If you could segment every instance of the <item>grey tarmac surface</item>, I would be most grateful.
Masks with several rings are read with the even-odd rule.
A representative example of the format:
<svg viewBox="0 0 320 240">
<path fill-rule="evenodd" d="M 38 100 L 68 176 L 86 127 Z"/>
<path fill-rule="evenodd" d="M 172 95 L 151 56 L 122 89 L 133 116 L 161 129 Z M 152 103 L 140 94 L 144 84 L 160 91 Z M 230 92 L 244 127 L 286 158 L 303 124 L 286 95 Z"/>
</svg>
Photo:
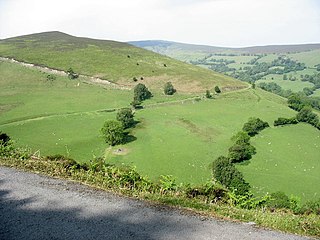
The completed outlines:
<svg viewBox="0 0 320 240">
<path fill-rule="evenodd" d="M 226 222 L 214 219 L 204 219 L 203 217 L 186 213 L 179 210 L 164 207 L 156 206 L 146 202 L 117 196 L 111 193 L 96 190 L 86 186 L 68 181 L 49 178 L 44 176 L 8 168 L 0 167 L 0 240 L 23 239 L 31 240 L 36 239 L 96 239 L 198 239 L 222 240 L 229 239 L 262 239 L 297 240 L 309 238 L 256 228 L 250 224 Z"/>
</svg>

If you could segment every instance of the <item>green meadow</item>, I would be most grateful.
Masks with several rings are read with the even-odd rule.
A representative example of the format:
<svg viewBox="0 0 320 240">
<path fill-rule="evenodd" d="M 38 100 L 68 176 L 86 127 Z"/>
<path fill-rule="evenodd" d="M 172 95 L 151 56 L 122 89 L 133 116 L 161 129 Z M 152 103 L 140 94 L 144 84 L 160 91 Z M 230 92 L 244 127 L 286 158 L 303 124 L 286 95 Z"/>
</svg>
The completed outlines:
<svg viewBox="0 0 320 240">
<path fill-rule="evenodd" d="M 303 200 L 310 199 L 318 199 L 320 196 L 320 167 L 320 131 L 306 124 L 300 124 L 293 126 L 288 126 L 272 128 L 267 129 L 252 139 L 252 143 L 257 149 L 257 154 L 247 163 L 237 166 L 244 174 L 246 180 L 250 182 L 255 192 L 259 194 L 264 194 L 268 192 L 281 191 L 286 192 L 289 196 L 294 195 Z"/>
<path fill-rule="evenodd" d="M 259 83 L 263 82 L 268 83 L 273 82 L 277 84 L 282 88 L 285 90 L 290 90 L 294 92 L 298 92 L 304 90 L 302 89 L 306 87 L 311 88 L 315 85 L 313 83 L 297 80 L 293 81 L 287 80 L 282 80 L 282 76 L 280 75 L 272 74 L 265 76 L 266 80 L 260 80 L 256 82 Z"/>
</svg>

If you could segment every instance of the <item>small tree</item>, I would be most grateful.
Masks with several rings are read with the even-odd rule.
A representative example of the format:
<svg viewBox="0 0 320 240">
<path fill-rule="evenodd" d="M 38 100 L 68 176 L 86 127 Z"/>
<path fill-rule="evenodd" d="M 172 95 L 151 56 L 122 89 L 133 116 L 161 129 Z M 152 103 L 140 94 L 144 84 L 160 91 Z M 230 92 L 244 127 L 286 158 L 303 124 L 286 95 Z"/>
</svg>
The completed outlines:
<svg viewBox="0 0 320 240">
<path fill-rule="evenodd" d="M 229 148 L 229 158 L 233 163 L 240 162 L 251 159 L 252 155 L 256 153 L 255 149 L 256 148 L 248 143 L 237 143 L 235 144 Z"/>
<path fill-rule="evenodd" d="M 140 83 L 136 85 L 134 89 L 134 100 L 142 101 L 146 99 L 148 99 L 152 97 L 152 94 L 151 93 L 145 85 L 141 83 Z"/>
<path fill-rule="evenodd" d="M 216 85 L 214 89 L 216 93 L 221 93 L 221 91 L 219 87 L 217 86 Z"/>
<path fill-rule="evenodd" d="M 135 121 L 134 120 L 134 115 L 132 111 L 132 109 L 128 108 L 123 108 L 125 109 L 120 109 L 117 113 L 116 119 L 123 124 L 123 126 L 125 129 L 133 126 Z"/>
<path fill-rule="evenodd" d="M 173 95 L 176 91 L 173 86 L 171 82 L 167 82 L 164 86 L 164 93 L 167 95 Z"/>
<path fill-rule="evenodd" d="M 258 118 L 249 118 L 248 122 L 244 124 L 243 129 L 243 131 L 247 132 L 249 136 L 253 136 L 257 134 L 259 132 L 268 127 L 269 127 L 269 124 L 266 122 L 265 122 Z"/>
<path fill-rule="evenodd" d="M 121 122 L 113 120 L 107 120 L 101 130 L 102 133 L 106 143 L 107 143 L 112 146 L 123 143 L 125 135 L 124 132 L 124 128 Z"/>
</svg>

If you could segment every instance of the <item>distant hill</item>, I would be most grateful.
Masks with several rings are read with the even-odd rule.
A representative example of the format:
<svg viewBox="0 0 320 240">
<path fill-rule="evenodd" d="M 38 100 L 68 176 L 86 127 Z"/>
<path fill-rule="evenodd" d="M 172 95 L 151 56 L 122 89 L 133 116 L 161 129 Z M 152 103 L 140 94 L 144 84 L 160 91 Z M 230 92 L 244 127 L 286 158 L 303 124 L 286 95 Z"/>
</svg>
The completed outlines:
<svg viewBox="0 0 320 240">
<path fill-rule="evenodd" d="M 185 63 L 176 60 L 159 54 L 136 47 L 126 43 L 104 40 L 99 40 L 72 36 L 61 32 L 45 32 L 0 40 L 0 56 L 5 57 L 10 57 L 22 61 L 46 66 L 57 69 L 66 70 L 71 67 L 77 73 L 94 76 L 124 85 L 133 86 L 139 82 L 143 82 L 148 86 L 154 89 L 162 89 L 165 82 L 171 81 L 179 92 L 202 92 L 206 89 L 211 89 L 218 85 L 225 89 L 242 88 L 247 85 L 230 77 Z"/>
<path fill-rule="evenodd" d="M 260 53 L 288 53 L 303 52 L 313 50 L 320 49 L 320 44 L 309 44 L 287 45 L 278 45 L 256 46 L 240 48 L 233 48 L 212 46 L 206 45 L 202 45 L 188 44 L 168 41 L 156 40 L 147 40 L 143 41 L 135 41 L 127 42 L 135 46 L 140 47 L 147 49 L 152 50 L 159 53 L 172 51 L 175 50 L 191 52 L 216 53 L 222 52 L 247 53 L 255 54 Z"/>
</svg>

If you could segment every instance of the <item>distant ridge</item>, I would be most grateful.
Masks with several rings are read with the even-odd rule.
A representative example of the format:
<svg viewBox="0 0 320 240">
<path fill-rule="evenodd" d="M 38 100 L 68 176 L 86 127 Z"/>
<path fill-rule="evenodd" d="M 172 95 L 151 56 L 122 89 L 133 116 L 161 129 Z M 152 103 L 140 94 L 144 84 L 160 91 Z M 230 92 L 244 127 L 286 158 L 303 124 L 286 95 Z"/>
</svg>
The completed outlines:
<svg viewBox="0 0 320 240">
<path fill-rule="evenodd" d="M 190 51 L 196 51 L 210 53 L 215 53 L 228 51 L 229 52 L 257 53 L 287 53 L 311 51 L 311 50 L 320 49 L 320 43 L 309 44 L 277 45 L 256 46 L 240 48 L 221 47 L 205 45 L 188 44 L 176 42 L 167 41 L 159 40 L 146 40 L 142 41 L 135 41 L 127 42 L 135 46 L 145 48 L 150 50 L 152 48 L 164 51 L 169 48 L 174 48 L 179 50 Z"/>
</svg>

